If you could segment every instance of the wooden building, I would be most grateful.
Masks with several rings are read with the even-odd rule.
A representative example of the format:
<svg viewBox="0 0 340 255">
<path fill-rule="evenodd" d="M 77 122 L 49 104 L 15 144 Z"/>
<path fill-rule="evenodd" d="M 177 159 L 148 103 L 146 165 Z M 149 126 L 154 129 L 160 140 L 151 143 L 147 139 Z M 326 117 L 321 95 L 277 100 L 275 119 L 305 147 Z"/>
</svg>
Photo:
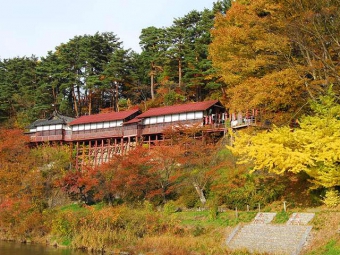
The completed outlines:
<svg viewBox="0 0 340 255">
<path fill-rule="evenodd" d="M 225 131 L 225 124 L 227 115 L 225 107 L 217 100 L 200 102 L 156 108 L 152 108 L 138 116 L 142 140 L 144 143 L 154 144 L 164 140 L 164 131 L 172 127 L 180 126 L 185 127 L 195 126 L 204 128 L 208 132 L 218 133 L 223 135 Z"/>
<path fill-rule="evenodd" d="M 136 136 L 129 135 L 129 130 L 125 130 L 124 124 L 137 116 L 141 112 L 137 109 L 133 110 L 118 112 L 104 113 L 79 117 L 70 123 L 69 124 L 72 131 L 71 139 L 76 151 L 76 165 L 79 166 L 89 165 L 94 166 L 107 162 L 116 154 L 123 154 L 136 146 Z"/>
<path fill-rule="evenodd" d="M 242 115 L 228 114 L 224 106 L 217 99 L 208 101 L 161 107 L 156 108 L 152 108 L 142 113 L 137 109 L 118 112 L 104 113 L 84 116 L 74 119 L 56 113 L 47 120 L 38 120 L 31 124 L 27 133 L 33 143 L 46 142 L 60 142 L 72 145 L 76 152 L 76 166 L 82 166 L 89 165 L 91 166 L 98 165 L 109 160 L 116 154 L 123 154 L 141 144 L 155 145 L 164 142 L 166 129 L 178 127 L 201 127 L 204 131 L 206 135 L 212 135 L 218 138 L 223 136 L 228 127 L 235 129 L 251 125 L 255 122 L 255 117 L 250 114 Z"/>
<path fill-rule="evenodd" d="M 56 142 L 71 141 L 71 130 L 68 124 L 75 119 L 73 118 L 61 115 L 56 112 L 54 112 L 50 118 L 46 119 L 39 119 L 32 123 L 28 128 L 26 134 L 30 136 L 30 141 L 34 143 L 49 142 Z"/>
</svg>

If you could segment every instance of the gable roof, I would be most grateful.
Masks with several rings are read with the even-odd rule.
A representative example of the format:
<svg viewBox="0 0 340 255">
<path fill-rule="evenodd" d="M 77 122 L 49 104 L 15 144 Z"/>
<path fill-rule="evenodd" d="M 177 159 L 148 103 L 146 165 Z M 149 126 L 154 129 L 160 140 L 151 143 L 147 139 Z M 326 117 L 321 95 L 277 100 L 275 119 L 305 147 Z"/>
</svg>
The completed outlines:
<svg viewBox="0 0 340 255">
<path fill-rule="evenodd" d="M 138 109 L 133 109 L 135 110 L 130 110 L 119 112 L 104 113 L 91 115 L 85 115 L 80 117 L 68 124 L 70 125 L 87 124 L 91 123 L 104 122 L 118 120 L 124 120 L 139 111 Z"/>
<path fill-rule="evenodd" d="M 151 108 L 137 117 L 137 118 L 141 118 L 157 116 L 166 115 L 172 114 L 189 112 L 202 111 L 209 109 L 209 108 L 220 101 L 216 100 L 209 100 L 211 101 L 198 102 L 179 105 L 168 106 L 164 107 L 155 108 Z"/>
<path fill-rule="evenodd" d="M 141 120 L 141 119 L 138 118 L 138 116 L 136 117 L 135 118 L 123 123 L 123 125 L 134 124 L 142 121 Z"/>
<path fill-rule="evenodd" d="M 74 120 L 74 118 L 62 115 L 56 112 L 55 112 L 47 119 L 39 119 L 33 122 L 28 128 L 34 128 L 38 126 L 56 125 L 61 124 L 67 124 L 72 121 Z"/>
</svg>

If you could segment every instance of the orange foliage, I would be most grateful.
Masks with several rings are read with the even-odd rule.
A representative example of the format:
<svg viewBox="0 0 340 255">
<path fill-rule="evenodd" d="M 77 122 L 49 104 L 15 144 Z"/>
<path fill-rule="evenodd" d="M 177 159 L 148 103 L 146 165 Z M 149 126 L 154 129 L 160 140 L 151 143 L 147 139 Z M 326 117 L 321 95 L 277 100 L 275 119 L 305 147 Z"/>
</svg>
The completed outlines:
<svg viewBox="0 0 340 255">
<path fill-rule="evenodd" d="M 304 104 L 309 95 L 309 91 L 305 85 L 306 81 L 305 70 L 301 63 L 301 56 L 292 56 L 295 46 L 288 34 L 286 28 L 286 17 L 282 14 L 284 6 L 276 1 L 259 0 L 244 4 L 234 1 L 226 16 L 218 15 L 215 21 L 215 28 L 212 32 L 213 40 L 209 52 L 218 75 L 225 84 L 227 94 L 230 100 L 227 106 L 233 111 L 243 111 L 250 108 L 257 109 L 264 109 L 268 112 L 274 113 L 284 111 L 291 115 L 287 119 Z"/>
<path fill-rule="evenodd" d="M 24 176 L 31 170 L 32 164 L 32 160 L 29 156 L 29 150 L 27 142 L 29 140 L 23 135 L 23 131 L 19 129 L 1 129 L 0 132 L 0 199 L 6 197 L 14 197 L 22 195 L 22 193 L 25 194 L 23 187 Z"/>
</svg>

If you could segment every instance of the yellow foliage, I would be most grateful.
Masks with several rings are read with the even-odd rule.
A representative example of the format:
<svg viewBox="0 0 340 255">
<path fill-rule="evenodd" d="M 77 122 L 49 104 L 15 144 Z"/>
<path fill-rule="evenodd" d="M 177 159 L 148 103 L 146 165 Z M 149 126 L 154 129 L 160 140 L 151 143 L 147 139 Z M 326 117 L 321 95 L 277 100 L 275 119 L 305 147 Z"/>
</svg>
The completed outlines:
<svg viewBox="0 0 340 255">
<path fill-rule="evenodd" d="M 297 47 L 287 31 L 287 16 L 283 15 L 286 6 L 279 1 L 257 0 L 255 1 L 241 1 L 233 2 L 226 15 L 217 15 L 212 33 L 213 40 L 209 47 L 209 54 L 216 71 L 216 76 L 224 83 L 226 93 L 229 99 L 227 107 L 233 111 L 241 111 L 253 108 L 254 109 L 264 108 L 268 113 L 281 112 L 293 112 L 300 108 L 309 96 L 311 86 L 306 87 L 306 67 L 300 55 L 294 55 Z M 274 123 L 281 123 L 288 120 L 287 115 L 282 116 Z"/>
<path fill-rule="evenodd" d="M 317 115 L 304 117 L 300 122 L 300 128 L 293 130 L 288 127 L 274 127 L 271 131 L 259 133 L 254 136 L 246 134 L 241 134 L 237 136 L 234 145 L 231 150 L 240 157 L 240 163 L 251 163 L 255 166 L 252 171 L 263 170 L 280 175 L 288 171 L 293 173 L 306 172 L 311 178 L 316 187 L 324 187 L 328 188 L 340 185 L 340 120 L 338 119 L 340 115 L 340 107 L 333 102 L 333 105 L 329 105 L 325 108 L 320 104 L 314 106 Z M 329 97 L 322 98 L 324 104 L 329 99 Z"/>
<path fill-rule="evenodd" d="M 338 191 L 334 189 L 331 189 L 327 191 L 324 199 L 323 200 L 326 206 L 331 207 L 336 207 L 340 202 L 340 198 L 339 193 Z"/>
</svg>

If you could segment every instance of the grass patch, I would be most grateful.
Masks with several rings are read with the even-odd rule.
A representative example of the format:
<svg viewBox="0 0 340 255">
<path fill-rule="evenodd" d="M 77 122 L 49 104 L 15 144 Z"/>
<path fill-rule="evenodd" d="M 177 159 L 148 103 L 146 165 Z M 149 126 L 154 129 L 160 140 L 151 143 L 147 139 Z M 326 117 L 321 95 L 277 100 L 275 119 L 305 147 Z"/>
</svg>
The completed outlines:
<svg viewBox="0 0 340 255">
<path fill-rule="evenodd" d="M 70 246 L 72 241 L 70 238 L 66 238 L 66 237 L 61 240 L 61 245 L 66 246 Z"/>
<path fill-rule="evenodd" d="M 195 211 L 190 212 L 178 212 L 174 214 L 175 219 L 179 221 L 181 225 L 188 226 L 192 226 L 215 227 L 221 227 L 234 226 L 241 222 L 247 223 L 253 220 L 257 212 L 239 212 L 236 218 L 235 211 L 221 212 L 217 214 L 215 219 L 212 219 L 208 211 L 203 211 L 199 212 Z"/>
<path fill-rule="evenodd" d="M 324 246 L 317 249 L 307 254 L 310 255 L 320 255 L 318 254 L 327 255 L 336 255 L 340 254 L 340 247 L 337 241 L 335 240 L 331 240 L 325 245 Z"/>
<path fill-rule="evenodd" d="M 60 208 L 60 211 L 66 211 L 77 212 L 86 211 L 86 208 L 76 203 L 75 204 L 71 204 L 64 206 Z"/>
<path fill-rule="evenodd" d="M 92 207 L 96 210 L 100 210 L 104 208 L 106 206 L 104 202 L 100 202 L 100 203 L 95 204 L 90 207 Z"/>
<path fill-rule="evenodd" d="M 280 224 L 286 223 L 288 220 L 290 216 L 290 215 L 291 214 L 284 211 L 280 211 L 282 212 L 278 212 L 273 220 L 273 223 Z"/>
</svg>

